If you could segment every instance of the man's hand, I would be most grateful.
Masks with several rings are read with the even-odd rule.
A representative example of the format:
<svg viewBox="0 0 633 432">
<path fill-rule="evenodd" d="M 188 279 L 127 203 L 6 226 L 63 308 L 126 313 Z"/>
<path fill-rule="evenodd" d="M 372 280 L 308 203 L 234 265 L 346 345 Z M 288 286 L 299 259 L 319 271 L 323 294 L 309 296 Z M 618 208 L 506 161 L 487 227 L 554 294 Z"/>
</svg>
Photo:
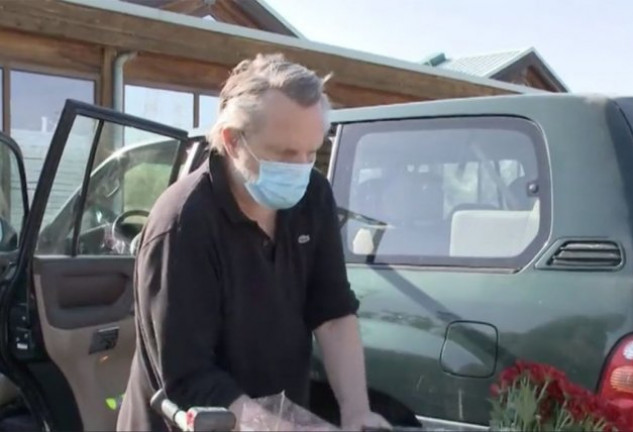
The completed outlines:
<svg viewBox="0 0 633 432">
<path fill-rule="evenodd" d="M 356 316 L 350 315 L 345 317 L 327 322 L 316 329 L 315 334 L 322 351 L 327 376 L 341 410 L 341 425 L 343 430 L 353 430 L 360 431 L 364 428 L 384 429 L 391 429 L 389 423 L 379 415 L 371 412 L 365 375 L 365 369 L 363 348 L 358 328 L 358 322 Z"/>
<path fill-rule="evenodd" d="M 379 414 L 370 411 L 366 411 L 361 413 L 352 415 L 342 415 L 341 424 L 342 430 L 347 431 L 379 430 L 391 430 L 392 426 Z"/>
</svg>

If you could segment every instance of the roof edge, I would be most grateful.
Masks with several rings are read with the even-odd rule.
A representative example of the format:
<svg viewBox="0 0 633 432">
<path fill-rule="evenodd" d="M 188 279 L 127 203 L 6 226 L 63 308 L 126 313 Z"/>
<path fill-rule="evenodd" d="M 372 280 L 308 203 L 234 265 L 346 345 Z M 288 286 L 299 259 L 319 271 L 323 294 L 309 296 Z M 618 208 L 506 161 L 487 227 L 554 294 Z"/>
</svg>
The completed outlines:
<svg viewBox="0 0 633 432">
<path fill-rule="evenodd" d="M 562 79 L 542 56 L 536 49 L 533 49 L 533 53 L 543 65 L 546 69 L 558 83 L 566 92 L 570 92 L 570 88 L 567 85 Z"/>
<path fill-rule="evenodd" d="M 559 87 L 566 92 L 570 92 L 570 89 L 555 71 L 537 50 L 535 47 L 531 46 L 515 50 L 506 50 L 494 52 L 478 53 L 462 56 L 464 57 L 456 57 L 457 59 L 461 58 L 478 57 L 515 51 L 518 53 L 514 57 L 488 71 L 485 76 L 486 78 L 495 79 L 494 76 L 502 72 L 507 68 L 530 55 L 534 55 L 538 61 L 542 64 L 545 69 L 546 74 L 550 75 L 553 80 L 555 85 Z M 446 62 L 455 59 L 453 58 L 447 58 Z"/>
<path fill-rule="evenodd" d="M 279 22 L 279 24 L 286 28 L 289 32 L 294 34 L 294 36 L 300 39 L 307 40 L 307 38 L 293 25 L 265 0 L 252 0 L 257 3 L 274 19 Z"/>
<path fill-rule="evenodd" d="M 532 55 L 540 64 L 538 68 L 544 74 L 546 79 L 550 80 L 554 86 L 558 87 L 565 92 L 570 92 L 570 89 L 550 65 L 546 62 L 544 58 L 534 47 L 525 50 L 521 55 L 516 57 L 513 61 L 510 61 L 488 74 L 488 77 L 494 79 L 494 76 L 501 73 L 515 64 L 520 60 L 524 59 Z"/>
<path fill-rule="evenodd" d="M 518 93 L 547 93 L 546 91 L 522 85 L 514 84 L 424 65 L 412 62 L 352 49 L 297 38 L 215 21 L 206 20 L 173 12 L 154 9 L 117 0 L 111 0 L 107 2 L 100 0 L 59 0 L 61 1 L 83 7 L 114 12 L 194 28 L 221 33 L 226 35 L 267 42 L 292 48 L 344 57 L 354 60 L 420 73 L 441 78 L 457 80 L 491 88 Z"/>
<path fill-rule="evenodd" d="M 520 60 L 524 58 L 531 53 L 536 51 L 533 47 L 529 47 L 517 50 L 518 52 L 515 57 L 509 59 L 500 65 L 492 69 L 487 72 L 486 77 L 490 78 L 501 71 Z"/>
</svg>

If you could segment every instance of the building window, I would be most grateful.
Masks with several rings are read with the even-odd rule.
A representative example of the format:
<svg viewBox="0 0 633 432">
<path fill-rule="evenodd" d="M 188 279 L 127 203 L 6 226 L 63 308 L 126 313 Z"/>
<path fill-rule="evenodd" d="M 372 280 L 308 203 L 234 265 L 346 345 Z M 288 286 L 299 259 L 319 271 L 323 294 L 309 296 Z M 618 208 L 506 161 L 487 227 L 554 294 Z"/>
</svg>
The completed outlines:
<svg viewBox="0 0 633 432">
<path fill-rule="evenodd" d="M 24 158 L 29 195 L 31 199 L 34 190 L 55 129 L 67 99 L 73 99 L 88 103 L 94 103 L 95 93 L 95 82 L 91 80 L 73 78 L 13 70 L 10 73 L 10 134 L 20 145 Z M 76 175 L 78 179 L 84 174 L 80 168 L 73 173 L 67 173 L 71 176 Z"/>
<path fill-rule="evenodd" d="M 192 129 L 194 125 L 194 94 L 192 93 L 153 88 L 131 85 L 125 85 L 125 103 L 124 112 L 138 117 L 145 118 L 168 125 L 186 130 Z M 136 141 L 142 141 L 147 134 L 139 130 L 128 128 L 125 132 L 125 142 Z"/>
<path fill-rule="evenodd" d="M 199 127 L 203 129 L 207 129 L 211 128 L 216 120 L 219 106 L 219 97 L 216 96 L 200 95 L 199 104 L 198 123 Z"/>
</svg>

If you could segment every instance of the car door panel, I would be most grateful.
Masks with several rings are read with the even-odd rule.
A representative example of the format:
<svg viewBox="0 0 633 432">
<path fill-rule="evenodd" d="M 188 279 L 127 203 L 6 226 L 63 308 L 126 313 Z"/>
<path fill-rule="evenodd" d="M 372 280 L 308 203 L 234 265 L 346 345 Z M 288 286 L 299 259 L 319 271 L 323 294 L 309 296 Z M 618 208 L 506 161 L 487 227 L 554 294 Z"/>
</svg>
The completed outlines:
<svg viewBox="0 0 633 432">
<path fill-rule="evenodd" d="M 65 330 L 107 324 L 129 318 L 133 307 L 133 271 L 134 261 L 132 257 L 110 257 L 106 259 L 95 257 L 76 257 L 72 258 L 56 257 L 34 258 L 34 276 L 41 279 L 42 295 L 37 297 L 43 299 L 47 319 L 51 326 Z"/>
<path fill-rule="evenodd" d="M 119 216 L 142 208 L 146 213 L 163 190 L 177 179 L 186 157 L 187 135 L 184 131 L 110 110 L 67 100 L 51 143 L 34 197 L 33 208 L 27 221 L 15 277 L 11 281 L 11 289 L 0 295 L 0 307 L 10 311 L 11 319 L 2 323 L 10 336 L 3 348 L 14 355 L 5 361 L 18 382 L 29 387 L 27 399 L 39 420 L 51 429 L 113 430 L 116 424 L 117 400 L 125 390 L 135 346 L 135 332 L 133 314 L 133 282 L 134 260 L 129 245 L 143 225 L 143 220 L 126 224 L 119 221 Z M 98 154 L 106 155 L 102 164 L 95 159 Z"/>
<path fill-rule="evenodd" d="M 117 411 L 109 408 L 106 401 L 115 399 L 123 393 L 129 374 L 130 360 L 133 356 L 135 345 L 135 333 L 133 316 L 130 312 L 133 304 L 132 277 L 133 259 L 53 259 L 35 259 L 34 276 L 34 287 L 46 351 L 51 359 L 60 369 L 67 381 L 75 398 L 83 424 L 84 430 L 105 430 L 104 426 L 112 427 L 116 422 Z"/>
</svg>

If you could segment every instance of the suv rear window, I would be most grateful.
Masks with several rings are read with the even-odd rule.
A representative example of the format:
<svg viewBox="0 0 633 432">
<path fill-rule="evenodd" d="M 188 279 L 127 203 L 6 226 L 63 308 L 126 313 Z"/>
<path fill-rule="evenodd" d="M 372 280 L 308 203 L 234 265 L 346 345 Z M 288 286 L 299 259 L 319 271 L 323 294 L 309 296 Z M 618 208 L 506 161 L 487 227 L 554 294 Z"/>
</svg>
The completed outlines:
<svg viewBox="0 0 633 432">
<path fill-rule="evenodd" d="M 341 214 L 342 233 L 348 262 L 368 262 L 396 264 L 448 265 L 511 267 L 523 264 L 532 257 L 544 238 L 549 227 L 546 210 L 549 206 L 548 172 L 543 140 L 539 128 L 529 120 L 511 117 L 454 117 L 448 118 L 398 120 L 343 125 L 334 168 L 333 186 Z"/>
</svg>

